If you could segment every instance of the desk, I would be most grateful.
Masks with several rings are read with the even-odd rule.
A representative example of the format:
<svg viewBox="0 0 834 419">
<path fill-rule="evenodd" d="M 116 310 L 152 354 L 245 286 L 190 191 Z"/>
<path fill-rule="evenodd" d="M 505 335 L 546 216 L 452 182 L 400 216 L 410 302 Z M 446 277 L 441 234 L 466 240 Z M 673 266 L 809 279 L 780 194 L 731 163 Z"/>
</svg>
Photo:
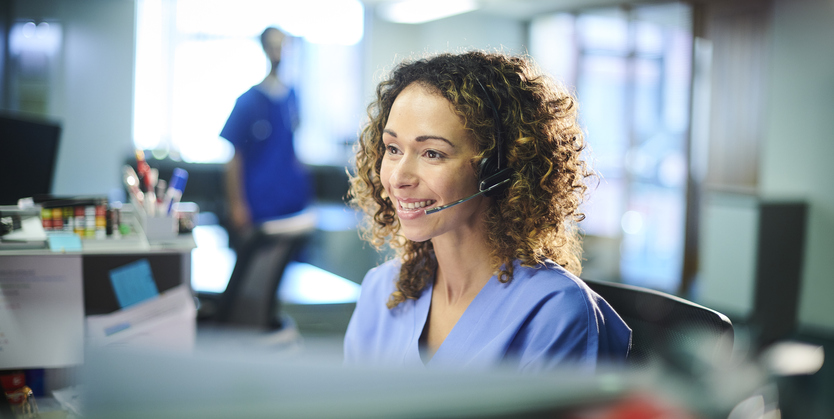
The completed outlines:
<svg viewBox="0 0 834 419">
<path fill-rule="evenodd" d="M 41 368 L 55 368 L 76 365 L 83 362 L 85 316 L 110 314 L 121 310 L 110 279 L 110 273 L 113 269 L 141 260 L 147 260 L 157 289 L 161 295 L 184 286 L 190 291 L 191 265 L 191 251 L 195 245 L 190 233 L 166 240 L 149 242 L 136 219 L 128 219 L 134 226 L 134 233 L 123 238 L 91 239 L 82 240 L 82 251 L 58 253 L 45 249 L 0 250 L 0 351 L 4 352 L 0 360 L 0 369 Z M 189 323 L 181 324 L 185 335 L 193 335 L 196 325 L 193 317 Z"/>
</svg>

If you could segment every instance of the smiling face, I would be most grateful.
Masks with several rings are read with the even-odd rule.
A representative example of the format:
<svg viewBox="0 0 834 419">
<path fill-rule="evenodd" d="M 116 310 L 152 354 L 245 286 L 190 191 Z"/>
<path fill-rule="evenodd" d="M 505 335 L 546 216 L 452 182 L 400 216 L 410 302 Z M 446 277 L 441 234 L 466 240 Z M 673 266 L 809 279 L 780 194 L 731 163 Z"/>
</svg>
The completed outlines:
<svg viewBox="0 0 834 419">
<path fill-rule="evenodd" d="M 471 162 L 477 151 L 470 132 L 465 129 L 460 118 L 446 99 L 417 82 L 406 87 L 396 98 L 391 108 L 383 134 L 385 150 L 380 173 L 382 184 L 395 207 L 405 237 L 413 241 L 421 242 L 452 232 L 463 234 L 481 229 L 481 215 L 488 203 L 486 198 L 480 196 L 461 204 L 430 215 L 425 214 L 426 209 L 448 204 L 478 192 L 477 178 Z"/>
</svg>

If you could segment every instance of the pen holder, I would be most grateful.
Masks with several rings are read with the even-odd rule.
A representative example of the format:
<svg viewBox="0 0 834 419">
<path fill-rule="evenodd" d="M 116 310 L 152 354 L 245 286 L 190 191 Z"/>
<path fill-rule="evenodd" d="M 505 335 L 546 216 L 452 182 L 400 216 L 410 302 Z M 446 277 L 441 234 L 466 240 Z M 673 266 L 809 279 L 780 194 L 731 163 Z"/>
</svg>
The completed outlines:
<svg viewBox="0 0 834 419">
<path fill-rule="evenodd" d="M 177 218 L 174 214 L 162 216 L 149 216 L 145 209 L 144 205 L 131 197 L 131 203 L 137 219 L 149 243 L 169 240 L 177 237 L 179 232 L 179 223 Z"/>
<path fill-rule="evenodd" d="M 140 219 L 143 223 L 142 227 L 149 242 L 161 241 L 171 239 L 177 237 L 178 233 L 178 223 L 176 218 L 168 216 L 169 217 L 140 217 Z"/>
<path fill-rule="evenodd" d="M 154 242 L 168 240 L 174 238 L 178 235 L 178 223 L 176 218 L 172 216 L 148 216 L 141 206 L 134 205 L 136 216 L 148 241 L 152 243 Z"/>
</svg>

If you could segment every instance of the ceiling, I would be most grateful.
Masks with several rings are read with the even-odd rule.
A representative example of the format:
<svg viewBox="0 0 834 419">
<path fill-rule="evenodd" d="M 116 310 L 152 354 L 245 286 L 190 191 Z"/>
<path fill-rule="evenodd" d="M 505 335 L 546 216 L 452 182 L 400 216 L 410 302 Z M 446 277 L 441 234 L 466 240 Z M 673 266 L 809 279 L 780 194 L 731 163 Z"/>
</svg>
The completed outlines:
<svg viewBox="0 0 834 419">
<path fill-rule="evenodd" d="M 611 6 L 626 3 L 635 3 L 639 1 L 635 0 L 476 0 L 479 6 L 478 12 L 491 14 L 525 20 L 544 13 L 562 11 L 568 11 L 581 8 L 585 8 L 601 6 Z M 395 2 L 400 0 L 361 0 L 366 6 L 374 6 L 383 3 Z"/>
</svg>

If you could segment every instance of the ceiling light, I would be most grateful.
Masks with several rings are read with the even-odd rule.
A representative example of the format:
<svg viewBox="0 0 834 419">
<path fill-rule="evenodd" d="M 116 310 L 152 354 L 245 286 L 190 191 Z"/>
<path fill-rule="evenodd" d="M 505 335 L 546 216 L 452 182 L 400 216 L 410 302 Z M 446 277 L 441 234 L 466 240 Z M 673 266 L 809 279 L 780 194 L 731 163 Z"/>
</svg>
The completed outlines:
<svg viewBox="0 0 834 419">
<path fill-rule="evenodd" d="M 476 10 L 478 7 L 476 0 L 403 0 L 394 2 L 381 4 L 378 11 L 381 17 L 386 20 L 397 23 L 417 24 L 439 19 Z"/>
</svg>

